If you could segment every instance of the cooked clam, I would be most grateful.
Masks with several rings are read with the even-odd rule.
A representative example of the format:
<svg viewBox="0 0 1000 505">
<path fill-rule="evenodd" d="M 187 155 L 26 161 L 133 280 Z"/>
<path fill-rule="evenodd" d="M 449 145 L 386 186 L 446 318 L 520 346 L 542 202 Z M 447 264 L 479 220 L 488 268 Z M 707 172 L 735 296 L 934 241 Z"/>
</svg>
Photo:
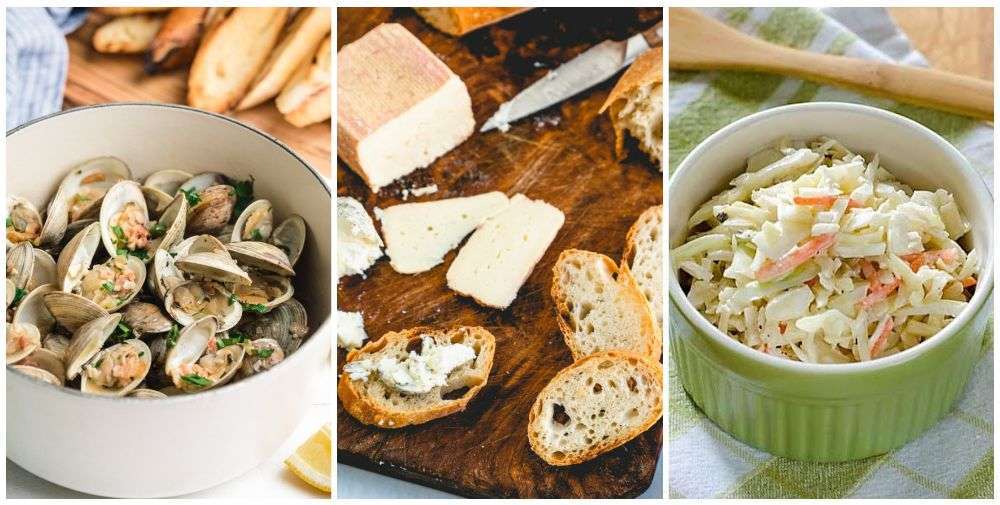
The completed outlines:
<svg viewBox="0 0 1000 505">
<path fill-rule="evenodd" d="M 176 267 L 174 255 L 162 249 L 158 249 L 154 255 L 154 257 L 148 278 L 150 288 L 161 300 L 165 299 L 167 291 L 187 280 L 183 273 Z"/>
<path fill-rule="evenodd" d="M 249 376 L 271 368 L 284 360 L 285 354 L 279 343 L 272 339 L 264 338 L 251 341 L 246 344 L 246 353 L 240 371 L 240 376 L 243 377 Z"/>
<path fill-rule="evenodd" d="M 268 338 L 278 342 L 287 355 L 295 351 L 308 331 L 307 315 L 304 306 L 294 298 L 290 298 L 270 311 L 251 320 L 246 320 L 239 325 L 238 329 L 251 340 Z"/>
<path fill-rule="evenodd" d="M 61 361 L 65 362 L 66 354 L 70 341 L 65 335 L 54 333 L 50 333 L 42 338 L 42 348 L 50 351 Z"/>
<path fill-rule="evenodd" d="M 150 257 L 150 233 L 149 216 L 145 200 L 140 187 L 135 181 L 125 180 L 117 183 L 107 191 L 100 209 L 100 228 L 102 242 L 109 255 L 136 255 L 148 261 Z"/>
<path fill-rule="evenodd" d="M 186 392 L 195 392 L 224 384 L 230 380 L 240 368 L 245 352 L 242 346 L 236 344 L 225 347 L 214 352 L 206 352 L 218 329 L 214 318 L 209 317 L 201 319 L 186 327 L 180 333 L 175 346 L 168 352 L 165 365 L 166 372 L 172 380 L 175 387 Z"/>
<path fill-rule="evenodd" d="M 48 371 L 31 366 L 25 365 L 13 365 L 11 368 L 16 371 L 29 376 L 57 386 L 62 386 L 63 384 L 57 377 Z"/>
<path fill-rule="evenodd" d="M 31 324 L 25 323 L 7 323 L 6 330 L 6 344 L 7 348 L 6 359 L 6 364 L 11 364 L 16 363 L 31 354 L 41 346 L 41 337 L 38 328 Z"/>
<path fill-rule="evenodd" d="M 225 252 L 228 254 L 224 243 L 214 236 L 205 234 L 191 236 L 185 239 L 174 246 L 171 251 L 178 256 L 202 252 Z"/>
<path fill-rule="evenodd" d="M 210 316 L 217 318 L 219 327 L 217 331 L 224 331 L 230 329 L 240 321 L 243 312 L 241 304 L 237 303 L 233 295 L 219 282 L 208 280 L 191 280 L 183 283 L 168 291 L 165 301 L 167 312 L 172 318 L 183 326 L 187 326 L 202 318 Z"/>
<path fill-rule="evenodd" d="M 93 319 L 80 327 L 75 331 L 66 352 L 66 376 L 70 381 L 80 375 L 83 368 L 103 347 L 105 343 L 113 333 L 121 319 L 121 314 L 111 314 Z"/>
<path fill-rule="evenodd" d="M 57 287 L 52 284 L 47 284 L 38 287 L 28 293 L 24 297 L 18 305 L 10 322 L 17 323 L 26 323 L 35 326 L 39 331 L 41 335 L 46 335 L 53 331 L 56 324 L 56 320 L 46 305 L 44 298 L 48 293 L 57 292 Z"/>
<path fill-rule="evenodd" d="M 290 278 L 256 271 L 250 271 L 249 276 L 251 283 L 235 286 L 233 291 L 239 301 L 245 306 L 261 307 L 256 312 L 262 313 L 267 312 L 289 299 L 295 293 Z"/>
<path fill-rule="evenodd" d="M 59 385 L 65 385 L 65 365 L 61 357 L 56 353 L 43 347 L 40 347 L 19 362 L 18 365 L 30 366 L 44 370 L 50 373 L 58 379 Z"/>
<path fill-rule="evenodd" d="M 143 186 L 155 189 L 172 197 L 178 193 L 178 189 L 186 182 L 192 178 L 191 174 L 182 170 L 170 169 L 156 171 L 148 176 L 143 182 Z"/>
<path fill-rule="evenodd" d="M 144 380 L 151 367 L 151 353 L 148 347 L 141 339 L 130 339 L 100 351 L 83 367 L 81 378 L 81 391 L 92 394 L 107 396 L 122 396 L 133 390 Z"/>
<path fill-rule="evenodd" d="M 109 312 L 114 312 L 128 304 L 140 291 L 145 281 L 146 269 L 142 262 L 133 256 L 116 256 L 86 271 L 78 284 L 70 291 L 96 304 L 101 308 Z"/>
<path fill-rule="evenodd" d="M 42 296 L 45 306 L 60 326 L 71 332 L 75 332 L 86 324 L 98 318 L 108 315 L 108 312 L 92 301 L 79 295 L 60 291 L 52 291 L 46 293 Z"/>
<path fill-rule="evenodd" d="M 150 389 L 138 388 L 133 390 L 125 396 L 144 399 L 156 399 L 167 398 L 167 395 L 159 391 Z"/>
<path fill-rule="evenodd" d="M 253 241 L 243 241 L 226 244 L 226 248 L 235 260 L 241 264 L 251 267 L 285 276 L 294 276 L 295 274 L 288 257 L 281 249 L 269 243 Z"/>
<path fill-rule="evenodd" d="M 271 202 L 262 199 L 253 202 L 245 208 L 236 221 L 231 234 L 230 242 L 237 242 L 246 240 L 261 241 L 266 241 L 271 237 L 273 228 L 273 214 Z"/>
<path fill-rule="evenodd" d="M 161 248 L 169 251 L 174 244 L 182 240 L 185 232 L 187 211 L 187 200 L 181 195 L 177 195 L 168 205 L 150 229 L 150 242 L 148 246 L 148 251 L 153 254 Z"/>
<path fill-rule="evenodd" d="M 225 283 L 244 284 L 251 284 L 251 277 L 224 251 L 215 251 L 213 252 L 200 252 L 190 253 L 178 259 L 175 263 L 178 269 L 191 276 L 213 280 Z"/>
<path fill-rule="evenodd" d="M 136 336 L 148 334 L 164 333 L 170 331 L 174 322 L 163 313 L 158 305 L 144 302 L 130 302 L 122 311 L 122 322 L 129 327 Z"/>
<path fill-rule="evenodd" d="M 40 235 L 42 226 L 42 218 L 36 207 L 29 201 L 21 197 L 11 196 L 7 202 L 7 216 L 6 225 L 7 247 L 11 247 L 22 242 L 34 243 Z"/>
<path fill-rule="evenodd" d="M 191 177 L 179 186 L 176 191 L 188 195 L 196 195 L 208 187 L 226 184 L 226 179 L 224 175 L 214 172 L 203 172 Z"/>
<path fill-rule="evenodd" d="M 7 251 L 6 268 L 6 278 L 12 281 L 17 288 L 25 289 L 33 274 L 34 260 L 33 248 L 30 242 L 21 242 Z"/>
<path fill-rule="evenodd" d="M 148 212 L 151 218 L 159 218 L 174 199 L 175 197 L 170 194 L 165 193 L 157 189 L 146 186 L 141 186 L 141 190 L 146 203 Z"/>
<path fill-rule="evenodd" d="M 31 291 L 39 286 L 47 284 L 58 284 L 57 266 L 56 262 L 50 254 L 41 249 L 33 248 L 33 263 L 32 274 L 27 284 L 26 290 Z"/>
<path fill-rule="evenodd" d="M 284 220 L 274 229 L 269 242 L 278 247 L 286 254 L 292 266 L 296 264 L 304 247 L 306 234 L 306 222 L 301 216 L 293 215 Z"/>
<path fill-rule="evenodd" d="M 50 246 L 58 243 L 66 232 L 68 224 L 80 219 L 94 216 L 98 211 L 104 196 L 109 188 L 119 181 L 131 178 L 131 172 L 122 161 L 112 157 L 101 157 L 86 161 L 75 167 L 64 178 L 60 184 L 55 196 L 48 205 L 46 216 L 37 244 L 41 246 Z"/>
<path fill-rule="evenodd" d="M 189 232 L 199 234 L 215 234 L 224 228 L 231 218 L 236 201 L 235 191 L 233 187 L 228 185 L 215 185 L 206 188 L 197 193 L 195 197 L 187 196 L 190 207 L 187 223 Z"/>
</svg>

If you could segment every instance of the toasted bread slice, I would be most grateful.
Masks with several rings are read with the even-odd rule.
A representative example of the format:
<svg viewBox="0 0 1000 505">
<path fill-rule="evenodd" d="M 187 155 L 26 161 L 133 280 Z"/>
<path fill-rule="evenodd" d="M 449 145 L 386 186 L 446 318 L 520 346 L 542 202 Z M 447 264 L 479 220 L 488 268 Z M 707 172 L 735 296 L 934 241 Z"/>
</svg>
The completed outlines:
<svg viewBox="0 0 1000 505">
<path fill-rule="evenodd" d="M 224 112 L 229 110 L 241 100 L 250 84 L 266 61 L 275 45 L 288 16 L 289 9 L 284 7 L 276 8 L 240 7 L 232 10 L 227 17 L 206 33 L 192 63 L 188 81 L 188 105 L 215 112 Z"/>
<path fill-rule="evenodd" d="M 624 135 L 625 131 L 637 139 L 640 149 L 659 165 L 662 172 L 663 128 L 663 104 L 662 89 L 663 77 L 662 62 L 663 56 L 662 47 L 656 47 L 639 56 L 622 76 L 603 105 L 600 112 L 610 109 L 609 113 L 616 136 L 615 151 L 620 158 L 624 155 Z"/>
<path fill-rule="evenodd" d="M 418 7 L 414 10 L 430 24 L 441 31 L 454 36 L 461 36 L 477 29 L 497 22 L 530 9 L 517 7 L 448 7 L 422 8 Z"/>
<path fill-rule="evenodd" d="M 626 238 L 626 244 L 621 263 L 620 269 L 628 270 L 639 286 L 657 319 L 662 334 L 663 313 L 662 302 L 663 298 L 662 269 L 663 262 L 662 251 L 662 205 L 658 205 L 645 210 L 628 231 Z"/>
<path fill-rule="evenodd" d="M 312 59 L 295 74 L 275 100 L 275 105 L 284 116 L 285 120 L 297 127 L 301 127 L 320 122 L 329 120 L 332 114 L 330 73 L 331 65 L 331 37 L 327 36 L 320 45 Z"/>
<path fill-rule="evenodd" d="M 614 261 L 602 254 L 581 250 L 569 249 L 562 252 L 553 269 L 553 279 L 551 291 L 557 309 L 558 323 L 574 359 L 578 361 L 591 354 L 614 350 L 630 352 L 658 361 L 660 356 L 661 338 L 655 318 L 638 285 L 627 270 L 619 270 Z"/>
<path fill-rule="evenodd" d="M 281 40 L 270 56 L 267 62 L 251 84 L 250 89 L 237 106 L 237 111 L 251 108 L 277 96 L 285 85 L 299 68 L 307 66 L 311 58 L 317 54 L 317 49 L 331 30 L 331 12 L 329 7 L 302 8 L 285 31 Z"/>
<path fill-rule="evenodd" d="M 661 365 L 637 355 L 613 351 L 592 355 L 569 366 L 558 373 L 539 393 L 530 411 L 528 423 L 528 437 L 531 449 L 550 465 L 562 466 L 582 463 L 622 445 L 649 429 L 662 415 L 663 382 Z"/>
<path fill-rule="evenodd" d="M 147 53 L 145 71 L 150 74 L 180 67 L 191 61 L 201 37 L 204 22 L 209 9 L 205 7 L 182 7 L 172 9 L 165 19 L 161 27 L 151 44 Z"/>
<path fill-rule="evenodd" d="M 457 368 L 450 373 L 444 386 L 439 386 L 424 394 L 404 394 L 386 386 L 382 381 L 375 379 L 365 381 L 353 380 L 345 373 L 341 374 L 338 386 L 338 396 L 345 410 L 362 423 L 383 428 L 396 428 L 423 423 L 464 410 L 470 401 L 487 382 L 492 366 L 495 348 L 495 337 L 483 327 L 459 327 L 448 330 L 439 330 L 419 327 L 397 332 L 390 332 L 349 353 L 345 363 L 368 358 L 376 362 L 382 358 L 393 357 L 399 360 L 406 358 L 410 350 L 419 350 L 423 335 L 431 337 L 439 344 L 466 344 L 476 352 L 475 360 Z"/>
<path fill-rule="evenodd" d="M 94 33 L 92 40 L 93 47 L 98 51 L 104 53 L 131 54 L 138 54 L 147 51 L 164 21 L 163 17 L 143 14 L 137 14 L 114 18 L 98 28 Z"/>
<path fill-rule="evenodd" d="M 165 12 L 171 9 L 170 7 L 97 7 L 93 10 L 100 14 L 111 16 L 126 16 L 138 14 L 143 14 Z"/>
</svg>

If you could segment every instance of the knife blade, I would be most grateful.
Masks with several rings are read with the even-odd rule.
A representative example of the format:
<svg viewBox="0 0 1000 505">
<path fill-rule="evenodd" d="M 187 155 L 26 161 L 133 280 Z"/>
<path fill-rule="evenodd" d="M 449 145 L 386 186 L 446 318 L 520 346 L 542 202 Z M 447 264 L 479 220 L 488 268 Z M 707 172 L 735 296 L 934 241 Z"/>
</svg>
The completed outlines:
<svg viewBox="0 0 1000 505">
<path fill-rule="evenodd" d="M 479 132 L 485 132 L 495 128 L 506 131 L 510 123 L 560 102 L 606 80 L 631 63 L 641 54 L 662 41 L 662 22 L 649 29 L 622 41 L 606 40 L 588 49 L 571 60 L 552 70 L 508 101 L 500 105 L 495 114 L 483 124 Z"/>
</svg>

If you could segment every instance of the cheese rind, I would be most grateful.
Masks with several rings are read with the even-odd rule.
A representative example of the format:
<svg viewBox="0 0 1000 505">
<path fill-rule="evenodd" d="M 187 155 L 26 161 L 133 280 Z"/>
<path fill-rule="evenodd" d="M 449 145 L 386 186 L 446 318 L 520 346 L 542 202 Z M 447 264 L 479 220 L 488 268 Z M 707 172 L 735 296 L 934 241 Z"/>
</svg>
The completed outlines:
<svg viewBox="0 0 1000 505">
<path fill-rule="evenodd" d="M 391 266 L 399 273 L 412 274 L 429 270 L 442 262 L 445 255 L 488 218 L 508 207 L 508 198 L 502 192 L 491 192 L 473 196 L 454 198 L 428 202 L 403 204 L 381 210 L 377 215 L 381 225 Z"/>
<path fill-rule="evenodd" d="M 565 218 L 560 210 L 542 200 L 531 200 L 520 193 L 511 198 L 509 206 L 503 211 L 487 219 L 468 240 L 451 265 L 446 275 L 449 287 L 459 293 L 473 298 L 482 305 L 503 309 L 509 306 L 516 297 L 518 291 L 554 239 Z"/>
<path fill-rule="evenodd" d="M 350 197 L 338 197 L 337 202 L 338 235 L 337 246 L 338 278 L 358 274 L 364 275 L 365 271 L 378 259 L 383 255 L 381 249 L 383 243 L 377 232 L 371 219 L 361 204 L 356 200 Z"/>
<path fill-rule="evenodd" d="M 382 24 L 338 52 L 338 155 L 375 191 L 418 168 L 425 167 L 469 137 L 475 125 L 469 94 L 462 80 L 405 28 L 397 24 Z"/>
</svg>

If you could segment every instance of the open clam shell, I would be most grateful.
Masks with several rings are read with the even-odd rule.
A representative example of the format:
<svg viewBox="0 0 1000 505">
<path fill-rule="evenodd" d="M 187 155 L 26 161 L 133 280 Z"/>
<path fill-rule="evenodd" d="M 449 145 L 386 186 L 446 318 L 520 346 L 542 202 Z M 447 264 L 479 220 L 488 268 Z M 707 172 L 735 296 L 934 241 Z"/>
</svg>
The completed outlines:
<svg viewBox="0 0 1000 505">
<path fill-rule="evenodd" d="M 269 240 L 270 243 L 280 248 L 287 256 L 291 265 L 294 267 L 298 260 L 304 248 L 307 230 L 304 218 L 298 215 L 292 215 L 281 222 L 274 230 Z"/>
<path fill-rule="evenodd" d="M 236 201 L 235 190 L 231 185 L 212 185 L 197 193 L 197 203 L 190 206 L 187 223 L 189 232 L 196 234 L 216 234 L 225 227 L 231 218 Z M 191 198 L 188 198 L 189 204 L 193 203 Z"/>
<path fill-rule="evenodd" d="M 243 312 L 242 306 L 234 300 L 232 294 L 219 282 L 207 280 L 194 280 L 185 282 L 173 288 L 167 292 L 165 303 L 167 312 L 172 318 L 183 326 L 187 326 L 202 318 L 210 316 L 218 320 L 218 331 L 224 331 L 233 327 L 241 320 Z"/>
<path fill-rule="evenodd" d="M 159 391 L 151 389 L 142 388 L 138 388 L 133 390 L 125 396 L 136 398 L 147 399 L 158 399 L 167 398 L 167 395 Z"/>
<path fill-rule="evenodd" d="M 151 353 L 146 343 L 138 339 L 130 339 L 100 351 L 84 366 L 81 376 L 81 391 L 86 393 L 104 396 L 123 396 L 136 388 L 145 378 L 151 367 Z"/>
<path fill-rule="evenodd" d="M 22 242 L 7 250 L 6 269 L 6 278 L 11 280 L 17 288 L 26 289 L 29 282 L 32 276 L 34 267 L 34 249 L 30 242 Z"/>
<path fill-rule="evenodd" d="M 247 266 L 284 276 L 294 276 L 295 274 L 288 257 L 281 249 L 269 243 L 253 241 L 242 241 L 227 244 L 226 248 L 237 262 Z"/>
<path fill-rule="evenodd" d="M 19 362 L 18 365 L 23 365 L 30 366 L 44 370 L 50 373 L 58 379 L 59 385 L 65 385 L 65 365 L 61 357 L 57 353 L 43 347 L 40 347 Z"/>
<path fill-rule="evenodd" d="M 173 245 L 183 240 L 186 226 L 187 202 L 183 195 L 178 195 L 172 199 L 151 229 L 148 250 L 152 255 L 159 249 L 169 250 Z"/>
<path fill-rule="evenodd" d="M 22 299 L 14 313 L 12 320 L 13 323 L 26 323 L 34 325 L 39 331 L 41 335 L 46 335 L 54 329 L 56 324 L 56 319 L 51 313 L 46 304 L 44 298 L 48 293 L 58 292 L 57 287 L 53 284 L 47 284 L 38 287 L 31 291 Z"/>
<path fill-rule="evenodd" d="M 78 328 L 74 333 L 66 352 L 66 377 L 70 380 L 75 379 L 81 372 L 84 365 L 101 350 L 107 340 L 111 336 L 121 319 L 121 314 L 111 314 L 94 319 Z"/>
<path fill-rule="evenodd" d="M 248 285 L 252 282 L 250 276 L 226 253 L 219 251 L 212 252 L 194 252 L 177 259 L 175 263 L 178 269 L 190 275 L 213 280 L 229 284 L 244 284 Z"/>
<path fill-rule="evenodd" d="M 122 322 L 132 329 L 133 333 L 138 336 L 148 334 L 164 333 L 169 331 L 175 322 L 163 313 L 158 305 L 144 302 L 133 302 L 126 305 L 122 312 L 123 317 Z"/>
<path fill-rule="evenodd" d="M 94 222 L 77 233 L 62 250 L 57 261 L 57 276 L 60 281 L 60 286 L 63 291 L 70 292 L 79 284 L 84 275 L 90 267 L 97 250 L 100 245 L 101 236 L 99 223 Z"/>
<path fill-rule="evenodd" d="M 47 371 L 39 368 L 27 365 L 14 365 L 10 368 L 20 373 L 57 386 L 62 386 L 63 384 L 58 377 Z"/>
<path fill-rule="evenodd" d="M 247 240 L 262 241 L 266 241 L 271 237 L 274 224 L 272 203 L 265 199 L 261 199 L 253 202 L 246 207 L 237 219 L 233 227 L 231 235 L 230 242 L 237 242 Z"/>
<path fill-rule="evenodd" d="M 294 290 L 290 278 L 278 275 L 254 271 L 250 271 L 249 276 L 251 283 L 246 285 L 236 285 L 233 291 L 241 303 L 246 305 L 263 306 L 263 313 L 268 312 L 293 296 Z"/>
<path fill-rule="evenodd" d="M 175 197 L 170 194 L 161 191 L 144 185 L 140 188 L 143 194 L 149 214 L 151 218 L 159 218 L 166 210 Z"/>
<path fill-rule="evenodd" d="M 34 243 L 40 235 L 43 222 L 40 214 L 35 206 L 29 200 L 15 196 L 10 196 L 7 200 L 7 218 L 6 225 L 7 249 L 21 242 L 29 242 Z"/>
<path fill-rule="evenodd" d="M 307 316 L 304 306 L 294 298 L 291 298 L 279 305 L 269 312 L 241 323 L 238 329 L 251 340 L 256 340 L 264 338 L 268 338 L 278 341 L 286 355 L 290 354 L 298 348 L 303 338 L 309 332 Z"/>
<path fill-rule="evenodd" d="M 199 358 L 205 353 L 211 340 L 218 331 L 218 322 L 216 318 L 211 316 L 199 318 L 187 325 L 182 329 L 177 337 L 175 345 L 167 351 L 164 363 L 164 369 L 166 373 L 176 385 L 189 367 L 196 363 Z"/>
<path fill-rule="evenodd" d="M 149 214 L 145 199 L 138 183 L 130 180 L 125 180 L 117 183 L 108 190 L 101 205 L 99 218 L 102 242 L 109 255 L 114 256 L 121 254 L 141 251 L 146 253 L 147 261 L 149 257 Z"/>
<path fill-rule="evenodd" d="M 176 191 L 191 194 L 197 194 L 209 187 L 213 186 L 226 184 L 226 179 L 224 175 L 216 172 L 204 172 L 196 175 L 183 182 Z"/>
<path fill-rule="evenodd" d="M 285 354 L 279 342 L 269 338 L 261 338 L 245 344 L 246 351 L 246 355 L 240 368 L 240 377 L 246 377 L 270 369 L 285 359 Z"/>
<path fill-rule="evenodd" d="M 178 256 L 183 256 L 194 253 L 205 252 L 223 251 L 228 254 L 224 243 L 214 236 L 206 234 L 201 234 L 188 237 L 175 245 L 170 251 Z"/>
<path fill-rule="evenodd" d="M 85 325 L 96 319 L 109 315 L 109 313 L 94 302 L 79 295 L 60 291 L 51 291 L 43 295 L 44 304 L 59 325 L 71 332 L 75 332 Z"/>
<path fill-rule="evenodd" d="M 167 291 L 187 280 L 183 273 L 175 266 L 176 258 L 163 249 L 158 249 L 154 255 L 151 270 L 147 279 L 150 287 L 161 300 L 165 299 Z"/>
<path fill-rule="evenodd" d="M 131 179 L 131 172 L 125 163 L 114 157 L 99 157 L 84 162 L 76 166 L 62 180 L 54 198 L 49 202 L 44 223 L 37 243 L 42 246 L 57 244 L 66 232 L 68 224 L 76 220 L 93 215 L 99 207 L 108 188 L 119 181 Z"/>
<path fill-rule="evenodd" d="M 42 338 L 42 348 L 43 348 L 51 352 L 61 361 L 65 364 L 66 354 L 70 341 L 71 340 L 62 334 L 54 333 L 50 333 Z"/>
<path fill-rule="evenodd" d="M 166 169 L 154 172 L 148 176 L 143 182 L 143 186 L 155 189 L 172 197 L 178 193 L 178 189 L 186 182 L 192 178 L 192 174 L 185 171 L 173 169 Z"/>
<path fill-rule="evenodd" d="M 13 281 L 8 278 L 5 279 L 6 285 L 6 308 L 10 309 L 12 304 L 17 296 L 17 290 L 16 286 Z"/>
<path fill-rule="evenodd" d="M 176 387 L 182 391 L 192 393 L 225 384 L 231 380 L 240 369 L 246 353 L 242 345 L 236 344 L 205 354 L 210 339 L 214 336 L 214 332 L 206 339 L 210 325 L 200 328 L 193 324 L 178 336 L 177 344 L 168 355 L 166 365 L 167 372 Z"/>
<path fill-rule="evenodd" d="M 47 284 L 57 284 L 59 280 L 57 270 L 57 266 L 56 262 L 50 254 L 42 249 L 33 248 L 33 265 L 31 278 L 29 280 L 26 289 L 29 291 L 33 290 L 39 286 Z"/>
<path fill-rule="evenodd" d="M 141 290 L 146 278 L 146 268 L 142 261 L 132 255 L 113 257 L 87 271 L 72 292 L 95 303 L 104 310 L 111 312 L 119 310 L 131 301 Z"/>
<path fill-rule="evenodd" d="M 27 323 L 7 323 L 6 328 L 6 343 L 7 347 L 6 360 L 6 365 L 17 363 L 41 347 L 41 336 L 38 328 L 31 324 Z"/>
</svg>

